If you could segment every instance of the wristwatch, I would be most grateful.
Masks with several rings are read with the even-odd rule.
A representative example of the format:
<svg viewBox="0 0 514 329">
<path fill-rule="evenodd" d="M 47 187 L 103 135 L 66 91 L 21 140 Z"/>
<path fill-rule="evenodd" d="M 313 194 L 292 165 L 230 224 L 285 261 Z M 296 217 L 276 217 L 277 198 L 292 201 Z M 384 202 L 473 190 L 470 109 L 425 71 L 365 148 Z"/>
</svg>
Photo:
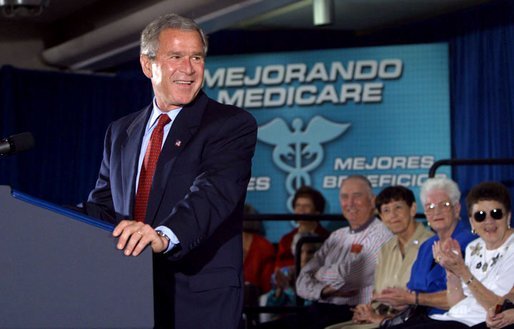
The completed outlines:
<svg viewBox="0 0 514 329">
<path fill-rule="evenodd" d="M 170 239 L 165 233 L 160 230 L 156 230 L 157 235 L 158 235 L 165 238 L 169 243 Z"/>
</svg>

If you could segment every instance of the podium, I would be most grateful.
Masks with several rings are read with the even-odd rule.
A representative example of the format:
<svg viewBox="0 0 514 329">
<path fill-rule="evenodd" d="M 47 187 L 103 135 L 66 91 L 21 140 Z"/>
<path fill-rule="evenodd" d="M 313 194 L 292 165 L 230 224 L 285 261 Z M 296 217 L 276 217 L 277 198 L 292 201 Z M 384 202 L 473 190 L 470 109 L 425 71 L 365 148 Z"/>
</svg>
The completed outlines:
<svg viewBox="0 0 514 329">
<path fill-rule="evenodd" d="M 154 328 L 152 256 L 150 247 L 137 257 L 127 256 L 115 248 L 116 240 L 110 235 L 114 226 L 94 219 L 11 190 L 9 186 L 0 186 L 0 328 Z"/>
</svg>

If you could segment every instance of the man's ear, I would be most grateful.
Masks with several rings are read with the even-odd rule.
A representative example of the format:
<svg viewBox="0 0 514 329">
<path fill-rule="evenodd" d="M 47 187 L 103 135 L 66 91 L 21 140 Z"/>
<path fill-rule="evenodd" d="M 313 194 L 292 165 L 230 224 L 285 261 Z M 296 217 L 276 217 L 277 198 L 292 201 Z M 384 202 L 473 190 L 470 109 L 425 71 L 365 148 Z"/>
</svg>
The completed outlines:
<svg viewBox="0 0 514 329">
<path fill-rule="evenodd" d="M 143 72 L 145 76 L 151 79 L 153 75 L 152 72 L 152 62 L 150 58 L 146 55 L 140 55 L 140 62 L 142 69 Z"/>
</svg>

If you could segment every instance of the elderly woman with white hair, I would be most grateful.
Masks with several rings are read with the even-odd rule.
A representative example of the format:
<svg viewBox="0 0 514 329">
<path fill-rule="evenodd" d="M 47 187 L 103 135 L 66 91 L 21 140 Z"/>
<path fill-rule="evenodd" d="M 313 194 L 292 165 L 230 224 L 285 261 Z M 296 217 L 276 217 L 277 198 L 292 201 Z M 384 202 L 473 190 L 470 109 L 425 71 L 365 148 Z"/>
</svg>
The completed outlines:
<svg viewBox="0 0 514 329">
<path fill-rule="evenodd" d="M 400 328 L 414 322 L 423 321 L 432 315 L 443 313 L 449 307 L 446 295 L 446 275 L 445 270 L 433 257 L 432 246 L 436 243 L 444 243 L 454 239 L 457 243 L 456 248 L 464 250 L 470 241 L 477 237 L 471 233 L 466 225 L 460 220 L 459 216 L 461 207 L 460 202 L 461 193 L 456 183 L 451 179 L 444 177 L 428 178 L 421 187 L 420 197 L 428 223 L 436 235 L 426 241 L 421 245 L 415 262 L 412 267 L 411 276 L 406 288 L 395 288 L 385 289 L 375 296 L 374 300 L 391 306 L 398 309 L 407 309 L 415 311 L 395 317 L 394 321 L 390 319 L 380 326 Z"/>
</svg>

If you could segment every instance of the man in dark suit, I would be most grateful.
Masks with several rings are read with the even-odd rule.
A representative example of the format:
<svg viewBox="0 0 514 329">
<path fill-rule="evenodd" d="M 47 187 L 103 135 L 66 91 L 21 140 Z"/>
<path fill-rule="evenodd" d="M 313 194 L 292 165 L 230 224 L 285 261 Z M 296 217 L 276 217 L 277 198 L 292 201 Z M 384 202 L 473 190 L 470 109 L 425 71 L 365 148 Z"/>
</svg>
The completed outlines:
<svg viewBox="0 0 514 329">
<path fill-rule="evenodd" d="M 194 21 L 174 14 L 161 16 L 148 25 L 142 33 L 140 62 L 144 73 L 151 81 L 155 96 L 153 103 L 141 111 L 126 116 L 112 123 L 106 133 L 103 159 L 95 189 L 91 192 L 85 209 L 91 215 L 112 221 L 116 224 L 113 234 L 118 240 L 116 246 L 128 256 L 138 256 L 147 245 L 152 248 L 154 255 L 154 280 L 156 328 L 215 328 L 226 329 L 237 328 L 240 324 L 242 308 L 242 217 L 247 185 L 251 174 L 251 161 L 255 148 L 257 127 L 254 118 L 247 112 L 237 107 L 221 104 L 207 97 L 201 89 L 204 76 L 204 61 L 207 50 L 207 42 L 204 33 Z M 160 125 L 162 133 L 156 155 L 148 155 L 155 142 L 153 133 Z M 147 175 L 153 176 L 148 182 L 147 198 L 142 198 Z M 152 157 L 157 160 L 154 171 L 149 169 Z"/>
</svg>

